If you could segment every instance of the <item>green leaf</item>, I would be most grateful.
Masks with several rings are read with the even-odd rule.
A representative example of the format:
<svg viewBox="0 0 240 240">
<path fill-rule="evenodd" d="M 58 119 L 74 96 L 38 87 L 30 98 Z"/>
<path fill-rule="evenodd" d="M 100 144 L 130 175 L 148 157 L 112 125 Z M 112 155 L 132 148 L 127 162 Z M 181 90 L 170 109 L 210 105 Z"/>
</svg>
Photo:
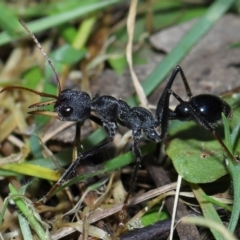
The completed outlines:
<svg viewBox="0 0 240 240">
<path fill-rule="evenodd" d="M 194 123 L 187 123 L 185 124 L 179 124 L 179 129 L 183 130 L 182 135 L 173 135 L 173 140 L 171 140 L 167 148 L 167 155 L 171 158 L 175 168 L 179 175 L 180 175 L 186 180 L 193 183 L 205 183 L 214 181 L 227 173 L 227 171 L 224 162 L 224 152 L 221 147 L 219 143 L 214 139 L 205 136 L 209 134 L 199 126 L 195 126 Z M 184 128 L 187 129 L 184 133 Z"/>
<path fill-rule="evenodd" d="M 161 204 L 163 203 L 159 204 L 155 206 L 148 211 L 147 212 L 141 219 L 141 221 L 143 225 L 143 226 L 147 226 L 161 220 L 161 221 L 166 219 L 170 216 L 165 212 L 163 211 L 159 212 L 159 208 L 160 210 L 162 206 Z"/>
<path fill-rule="evenodd" d="M 174 166 L 178 173 L 180 175 L 186 180 L 193 183 L 206 183 L 214 181 L 224 175 L 228 173 L 225 163 L 225 152 L 222 148 L 218 141 L 206 130 L 204 130 L 202 126 L 198 126 L 193 122 L 187 122 L 173 121 L 169 128 L 169 134 L 171 138 L 166 150 L 169 157 L 172 159 Z M 240 111 L 234 110 L 233 118 L 229 122 L 231 129 L 234 129 L 236 125 L 239 125 Z M 228 98 L 227 100 L 231 107 L 232 106 L 236 105 L 235 98 Z M 217 129 L 218 135 L 223 136 L 223 127 L 221 126 Z M 235 148 L 239 148 L 240 141 L 235 142 Z"/>
<path fill-rule="evenodd" d="M 37 89 L 37 86 L 40 82 L 43 76 L 41 70 L 40 71 L 39 67 L 34 67 L 30 69 L 24 73 L 23 77 L 24 81 L 23 79 L 21 86 L 26 87 L 32 89 Z"/>
<path fill-rule="evenodd" d="M 64 45 L 53 52 L 51 53 L 50 57 L 55 63 L 55 61 L 63 64 L 67 64 L 71 65 L 76 63 L 82 59 L 83 59 L 86 53 L 86 49 L 78 50 L 74 48 L 68 44 L 66 44 Z"/>
</svg>

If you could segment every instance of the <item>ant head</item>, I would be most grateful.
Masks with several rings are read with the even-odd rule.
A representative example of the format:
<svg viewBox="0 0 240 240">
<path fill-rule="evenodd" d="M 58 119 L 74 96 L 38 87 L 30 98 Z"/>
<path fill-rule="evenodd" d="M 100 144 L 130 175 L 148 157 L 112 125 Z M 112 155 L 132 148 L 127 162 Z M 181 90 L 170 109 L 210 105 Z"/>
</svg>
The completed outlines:
<svg viewBox="0 0 240 240">
<path fill-rule="evenodd" d="M 69 89 L 65 89 L 67 90 L 62 91 L 57 100 L 54 106 L 54 111 L 58 114 L 58 118 L 62 121 L 77 121 L 82 122 L 89 118 L 91 110 L 91 101 L 90 97 L 87 93 L 80 91 L 74 91 Z"/>
<path fill-rule="evenodd" d="M 34 110 L 29 112 L 30 114 L 34 114 L 43 115 L 54 117 L 62 121 L 67 121 L 82 122 L 89 118 L 91 110 L 91 101 L 90 97 L 87 93 L 80 91 L 76 91 L 68 89 L 66 89 L 61 92 L 59 96 L 54 99 L 47 101 L 34 104 L 28 107 L 31 108 L 35 108 L 48 106 L 54 104 L 54 112 L 53 112 L 46 110 Z"/>
</svg>

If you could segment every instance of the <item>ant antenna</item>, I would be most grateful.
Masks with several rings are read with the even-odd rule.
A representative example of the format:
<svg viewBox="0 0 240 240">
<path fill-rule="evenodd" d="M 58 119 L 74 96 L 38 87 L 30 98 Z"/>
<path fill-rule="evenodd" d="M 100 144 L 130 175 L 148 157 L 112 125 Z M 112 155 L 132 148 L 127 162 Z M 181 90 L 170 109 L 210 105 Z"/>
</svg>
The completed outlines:
<svg viewBox="0 0 240 240">
<path fill-rule="evenodd" d="M 37 91 L 35 91 L 35 90 L 24 87 L 18 86 L 9 86 L 7 87 L 6 87 L 0 90 L 0 93 L 10 90 L 15 89 L 23 90 L 34 93 L 43 97 L 48 97 L 56 99 L 58 98 L 57 96 L 50 94 Z"/>
<path fill-rule="evenodd" d="M 54 66 L 52 62 L 48 57 L 46 53 L 44 51 L 41 45 L 35 36 L 28 28 L 24 22 L 23 20 L 19 19 L 19 21 L 20 23 L 29 34 L 40 50 L 45 58 L 48 62 L 48 63 L 52 69 L 54 73 L 57 83 L 58 91 L 58 96 L 60 95 L 61 91 L 61 87 L 59 78 Z"/>
</svg>

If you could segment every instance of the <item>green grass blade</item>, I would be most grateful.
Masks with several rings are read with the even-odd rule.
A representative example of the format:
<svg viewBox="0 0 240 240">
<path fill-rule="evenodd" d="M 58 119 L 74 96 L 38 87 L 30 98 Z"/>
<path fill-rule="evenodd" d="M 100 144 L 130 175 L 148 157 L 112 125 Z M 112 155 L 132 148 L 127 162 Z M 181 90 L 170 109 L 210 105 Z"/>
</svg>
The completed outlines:
<svg viewBox="0 0 240 240">
<path fill-rule="evenodd" d="M 223 227 L 222 224 L 217 223 L 211 220 L 201 217 L 185 217 L 187 218 L 183 218 L 181 222 L 184 224 L 191 224 L 196 225 L 213 229 L 218 232 L 222 235 L 223 239 L 232 240 L 237 240 L 237 238 L 226 229 L 224 225 Z"/>
<path fill-rule="evenodd" d="M 231 140 L 231 136 L 229 124 L 227 119 L 225 115 L 222 112 L 222 118 L 224 127 L 225 139 L 225 143 L 230 152 L 233 154 L 233 144 Z"/>
<path fill-rule="evenodd" d="M 147 96 L 151 94 L 156 87 L 164 80 L 167 75 L 173 68 L 187 53 L 199 40 L 202 37 L 206 34 L 217 21 L 217 20 L 223 16 L 226 11 L 230 8 L 235 1 L 233 0 L 226 1 L 224 0 L 216 0 L 209 8 L 206 13 L 182 39 L 179 43 L 165 58 L 155 69 L 147 78 L 143 83 L 143 88 Z M 127 100 L 128 105 L 129 104 L 132 106 L 137 105 L 136 95 L 132 97 Z M 102 139 L 100 136 L 103 131 L 99 129 L 95 133 L 94 137 L 98 137 Z M 96 144 L 100 142 L 95 141 Z"/>
<path fill-rule="evenodd" d="M 206 200 L 204 191 L 196 184 L 189 183 L 196 198 L 200 206 L 202 211 L 205 218 L 213 221 L 223 226 L 223 224 L 213 204 L 207 201 Z M 217 231 L 215 229 L 211 228 L 210 229 L 216 240 L 224 240 L 223 236 Z"/>
<path fill-rule="evenodd" d="M 240 201 L 239 203 L 240 194 L 239 190 L 240 186 L 240 164 L 238 163 L 234 164 L 231 160 L 227 159 L 226 162 L 227 167 L 232 179 L 233 185 L 233 190 L 234 194 L 233 201 L 233 205 L 232 212 L 230 220 L 228 227 L 228 230 L 232 233 L 234 233 L 236 227 L 239 219 L 240 211 Z M 222 116 L 224 127 L 225 139 L 226 145 L 230 152 L 233 153 L 233 142 L 231 141 L 231 137 L 229 124 L 227 119 L 223 113 Z"/>
<path fill-rule="evenodd" d="M 231 212 L 232 210 L 231 206 L 230 206 L 219 201 L 205 194 L 204 196 L 203 194 L 203 196 L 208 202 L 220 207 L 226 210 Z"/>
<path fill-rule="evenodd" d="M 224 14 L 232 5 L 236 0 L 217 0 L 210 6 L 206 13 L 192 28 L 180 41 L 177 46 L 173 49 L 155 69 L 148 77 L 143 83 L 143 89 L 148 96 L 164 79 L 167 75 L 173 68 L 190 50 L 194 46 L 211 28 Z M 133 97 L 128 100 L 129 105 L 136 105 L 136 99 L 137 98 Z"/>
<path fill-rule="evenodd" d="M 61 13 L 45 17 L 32 22 L 28 23 L 28 27 L 33 33 L 37 33 L 50 28 L 58 26 L 66 22 L 71 21 L 75 19 L 90 13 L 107 7 L 117 3 L 119 2 L 123 2 L 124 0 L 106 0 L 104 1 L 99 1 L 95 3 L 91 4 L 88 4 L 88 1 L 84 1 L 84 5 L 83 3 L 77 8 L 72 9 L 68 11 L 62 12 Z M 5 44 L 13 40 L 6 32 L 4 32 L 0 34 L 0 46 Z M 23 35 L 27 35 L 28 34 L 23 31 L 25 30 L 22 30 Z M 19 27 L 20 29 L 20 24 Z"/>
<path fill-rule="evenodd" d="M 65 184 L 56 191 L 58 191 L 67 187 L 75 183 L 84 181 L 88 178 L 95 176 L 96 176 L 119 169 L 135 161 L 135 158 L 132 152 L 127 152 L 127 153 L 112 159 L 102 164 L 102 166 L 99 171 L 96 171 L 92 173 L 88 173 L 80 175 L 77 176 Z M 141 149 L 142 156 L 143 156 L 156 150 L 156 144 L 154 143 L 149 143 L 144 146 Z"/>
<path fill-rule="evenodd" d="M 30 227 L 26 218 L 20 214 L 18 214 L 18 219 L 21 230 L 22 236 L 23 234 L 23 239 L 26 240 L 32 240 L 33 238 L 30 228 Z"/>
<path fill-rule="evenodd" d="M 3 203 L 2 206 L 1 210 L 0 211 L 0 226 L 2 226 L 3 221 L 5 213 L 7 209 L 10 199 L 8 196 L 7 198 L 5 198 Z"/>
<path fill-rule="evenodd" d="M 18 192 L 14 187 L 13 185 L 9 184 L 10 194 L 11 195 L 13 196 L 13 199 L 19 210 L 26 218 L 29 224 L 34 230 L 40 239 L 42 240 L 50 239 L 47 235 L 47 234 L 44 228 L 43 228 L 38 220 L 30 207 L 28 207 L 24 200 L 20 196 L 20 194 L 19 197 L 16 197 L 19 193 Z"/>
<path fill-rule="evenodd" d="M 18 26 L 18 20 L 15 15 L 11 12 L 7 6 L 7 5 L 2 2 L 0 2 L 0 7 L 1 11 L 0 18 L 0 26 L 2 30 L 6 31 L 9 36 L 13 36 L 17 34 L 19 29 Z"/>
<path fill-rule="evenodd" d="M 233 184 L 233 190 L 234 194 L 233 201 L 233 205 L 232 212 L 230 220 L 228 227 L 228 230 L 233 234 L 237 225 L 240 213 L 240 200 L 239 202 L 240 196 L 240 190 L 239 192 L 240 184 L 240 164 L 235 164 L 228 160 L 227 163 L 228 170 L 232 178 Z"/>
</svg>

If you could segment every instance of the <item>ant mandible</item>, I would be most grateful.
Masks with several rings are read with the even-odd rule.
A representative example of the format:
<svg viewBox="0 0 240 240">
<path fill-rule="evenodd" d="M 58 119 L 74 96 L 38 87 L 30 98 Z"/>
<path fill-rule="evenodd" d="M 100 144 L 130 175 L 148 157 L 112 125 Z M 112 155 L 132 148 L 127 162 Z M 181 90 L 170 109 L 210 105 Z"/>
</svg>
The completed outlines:
<svg viewBox="0 0 240 240">
<path fill-rule="evenodd" d="M 132 131 L 133 144 L 132 149 L 136 159 L 136 163 L 131 178 L 129 191 L 124 203 L 126 207 L 129 196 L 132 191 L 142 159 L 140 150 L 138 144 L 140 138 L 143 132 L 147 139 L 151 141 L 160 142 L 164 140 L 167 134 L 169 120 L 177 119 L 183 121 L 188 121 L 192 120 L 212 133 L 219 142 L 226 152 L 229 158 L 236 161 L 214 129 L 215 126 L 221 123 L 221 113 L 224 113 L 227 117 L 231 117 L 231 107 L 223 100 L 217 96 L 209 94 L 202 94 L 193 96 L 184 73 L 181 67 L 177 65 L 172 72 L 164 90 L 158 102 L 155 117 L 151 112 L 144 108 L 140 107 L 130 107 L 126 102 L 107 95 L 103 96 L 98 96 L 92 99 L 87 92 L 68 89 L 61 90 L 60 82 L 55 69 L 51 61 L 43 50 L 40 44 L 36 38 L 30 31 L 23 22 L 20 22 L 29 33 L 34 41 L 37 45 L 52 68 L 57 81 L 58 89 L 58 96 L 50 94 L 39 92 L 28 88 L 16 86 L 10 86 L 1 90 L 0 93 L 13 89 L 17 89 L 29 91 L 44 97 L 49 97 L 53 100 L 33 104 L 28 108 L 33 108 L 42 107 L 47 105 L 54 104 L 54 112 L 35 110 L 28 112 L 31 114 L 36 114 L 52 116 L 62 121 L 73 121 L 81 124 L 88 119 L 93 121 L 104 128 L 108 135 L 108 139 L 95 147 L 87 151 L 79 153 L 76 159 L 68 168 L 45 196 L 39 201 L 34 204 L 37 206 L 44 204 L 53 194 L 57 188 L 70 179 L 73 172 L 82 160 L 99 152 L 113 141 L 117 128 L 117 123 L 126 127 Z M 176 93 L 171 90 L 172 85 L 178 73 L 180 73 L 189 101 L 182 100 Z M 169 99 L 172 94 L 179 102 L 174 111 L 169 109 Z M 155 129 L 160 126 L 160 133 Z M 91 115 L 92 112 L 97 115 Z"/>
</svg>

